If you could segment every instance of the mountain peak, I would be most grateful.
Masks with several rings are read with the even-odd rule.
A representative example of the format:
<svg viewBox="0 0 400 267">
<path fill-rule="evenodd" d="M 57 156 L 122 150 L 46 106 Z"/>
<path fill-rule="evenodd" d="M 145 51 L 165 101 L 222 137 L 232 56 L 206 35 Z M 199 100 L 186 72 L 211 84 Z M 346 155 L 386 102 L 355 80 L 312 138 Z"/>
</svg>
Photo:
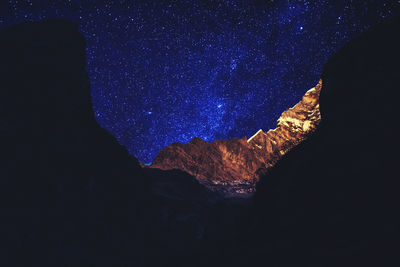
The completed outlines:
<svg viewBox="0 0 400 267">
<path fill-rule="evenodd" d="M 211 143 L 203 140 L 198 137 L 193 138 L 189 143 L 177 146 L 170 145 L 160 151 L 150 167 L 166 170 L 179 169 L 189 173 L 202 183 L 211 189 L 222 193 L 227 196 L 236 196 L 249 194 L 253 192 L 260 175 L 264 174 L 271 167 L 288 151 L 306 138 L 309 134 L 315 130 L 321 119 L 319 108 L 319 96 L 322 86 L 321 80 L 317 86 L 307 91 L 299 103 L 282 113 L 277 122 L 277 128 L 265 132 L 261 129 L 248 139 L 244 138 L 227 140 L 218 140 Z"/>
<path fill-rule="evenodd" d="M 205 142 L 207 141 L 205 141 L 199 137 L 194 137 L 189 143 L 195 144 Z"/>
</svg>

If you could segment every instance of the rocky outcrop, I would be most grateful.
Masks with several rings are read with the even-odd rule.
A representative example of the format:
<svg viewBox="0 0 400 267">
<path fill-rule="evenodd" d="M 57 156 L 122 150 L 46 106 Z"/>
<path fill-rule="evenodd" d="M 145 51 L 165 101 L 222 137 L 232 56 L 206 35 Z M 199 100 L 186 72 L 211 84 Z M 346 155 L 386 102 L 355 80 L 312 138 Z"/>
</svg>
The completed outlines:
<svg viewBox="0 0 400 267">
<path fill-rule="evenodd" d="M 321 119 L 319 108 L 319 96 L 322 85 L 321 80 L 316 87 L 309 90 L 298 104 L 282 113 L 278 121 L 276 128 L 267 132 L 260 130 L 249 139 L 245 137 L 240 139 L 236 138 L 231 140 L 218 140 L 210 143 L 196 137 L 186 144 L 174 143 L 161 150 L 154 160 L 150 168 L 156 168 L 164 170 L 180 169 L 196 177 L 201 183 L 214 190 L 219 191 L 227 195 L 241 195 L 253 192 L 255 184 L 258 180 L 259 176 L 263 174 L 293 147 L 305 139 L 309 134 L 315 130 Z"/>
<path fill-rule="evenodd" d="M 315 87 L 306 92 L 301 101 L 291 108 L 283 112 L 279 118 L 275 129 L 264 132 L 260 130 L 246 142 L 253 148 L 253 151 L 257 154 L 259 159 L 263 161 L 267 168 L 271 167 L 284 155 L 291 149 L 305 139 L 311 133 L 316 129 L 321 120 L 321 116 L 319 108 L 319 97 L 322 86 L 322 79 Z"/>
</svg>

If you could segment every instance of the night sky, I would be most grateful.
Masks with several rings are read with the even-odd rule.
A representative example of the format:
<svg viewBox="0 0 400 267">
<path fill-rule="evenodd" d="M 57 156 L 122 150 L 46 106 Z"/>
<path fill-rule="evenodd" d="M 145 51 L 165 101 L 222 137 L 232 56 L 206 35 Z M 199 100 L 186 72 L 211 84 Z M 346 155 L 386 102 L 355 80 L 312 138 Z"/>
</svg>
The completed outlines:
<svg viewBox="0 0 400 267">
<path fill-rule="evenodd" d="M 289 0 L 217 1 L 176 0 L 172 1 L 43 1 L 4 1 L 0 2 L 0 27 L 26 21 L 35 21 L 48 18 L 67 18 L 80 24 L 80 30 L 87 39 L 87 68 L 91 81 L 94 110 L 99 123 L 108 130 L 142 162 L 149 163 L 162 148 L 173 142 L 186 143 L 196 136 L 208 141 L 253 135 L 260 128 L 267 130 L 274 127 L 281 112 L 297 103 L 305 92 L 318 82 L 322 68 L 327 59 L 346 42 L 385 18 L 399 13 L 400 0 L 393 1 L 381 0 L 372 1 L 340 0 L 324 1 Z"/>
</svg>

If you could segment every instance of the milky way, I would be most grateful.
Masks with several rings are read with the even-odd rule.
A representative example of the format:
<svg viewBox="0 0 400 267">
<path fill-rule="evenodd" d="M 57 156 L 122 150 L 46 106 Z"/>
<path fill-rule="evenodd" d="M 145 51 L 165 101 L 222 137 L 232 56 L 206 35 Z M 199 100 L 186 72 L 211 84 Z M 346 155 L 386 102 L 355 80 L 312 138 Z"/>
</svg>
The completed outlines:
<svg viewBox="0 0 400 267">
<path fill-rule="evenodd" d="M 0 27 L 24 21 L 34 21 L 50 18 L 67 18 L 80 24 L 80 30 L 87 39 L 87 69 L 90 77 L 94 109 L 98 122 L 109 131 L 141 161 L 149 163 L 163 147 L 173 142 L 186 143 L 196 136 L 208 141 L 237 137 L 250 136 L 261 128 L 266 130 L 273 128 L 281 112 L 298 102 L 303 94 L 318 82 L 323 66 L 327 59 L 346 42 L 385 18 L 399 13 L 400 1 L 356 1 L 346 0 L 324 1 L 179 1 L 1 1 L 0 6 Z"/>
</svg>

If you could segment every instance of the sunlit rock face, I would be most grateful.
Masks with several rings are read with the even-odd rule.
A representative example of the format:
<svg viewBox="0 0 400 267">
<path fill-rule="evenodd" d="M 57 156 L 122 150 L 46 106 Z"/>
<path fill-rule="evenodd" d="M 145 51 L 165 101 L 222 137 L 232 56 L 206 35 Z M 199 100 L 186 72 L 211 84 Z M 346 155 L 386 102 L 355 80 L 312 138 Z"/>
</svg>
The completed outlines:
<svg viewBox="0 0 400 267">
<path fill-rule="evenodd" d="M 154 160 L 150 168 L 156 168 L 164 170 L 180 169 L 194 176 L 202 183 L 211 189 L 222 193 L 227 196 L 237 196 L 251 194 L 254 190 L 254 186 L 260 175 L 264 174 L 284 155 L 292 148 L 301 142 L 312 132 L 316 129 L 321 119 L 319 107 L 319 96 L 322 86 L 322 80 L 316 86 L 309 90 L 298 104 L 282 113 L 278 120 L 276 128 L 267 132 L 260 130 L 250 138 L 245 137 L 240 139 L 236 138 L 229 140 L 217 140 L 211 143 L 196 137 L 186 144 L 174 143 L 161 150 Z"/>
<path fill-rule="evenodd" d="M 283 112 L 278 120 L 276 128 L 268 131 L 266 133 L 260 130 L 246 142 L 253 148 L 253 152 L 257 154 L 259 159 L 264 162 L 267 168 L 272 166 L 285 154 L 292 148 L 303 140 L 312 132 L 316 129 L 321 120 L 321 116 L 319 106 L 319 96 L 322 86 L 322 80 L 315 87 L 306 92 L 301 101 L 291 108 Z"/>
</svg>

